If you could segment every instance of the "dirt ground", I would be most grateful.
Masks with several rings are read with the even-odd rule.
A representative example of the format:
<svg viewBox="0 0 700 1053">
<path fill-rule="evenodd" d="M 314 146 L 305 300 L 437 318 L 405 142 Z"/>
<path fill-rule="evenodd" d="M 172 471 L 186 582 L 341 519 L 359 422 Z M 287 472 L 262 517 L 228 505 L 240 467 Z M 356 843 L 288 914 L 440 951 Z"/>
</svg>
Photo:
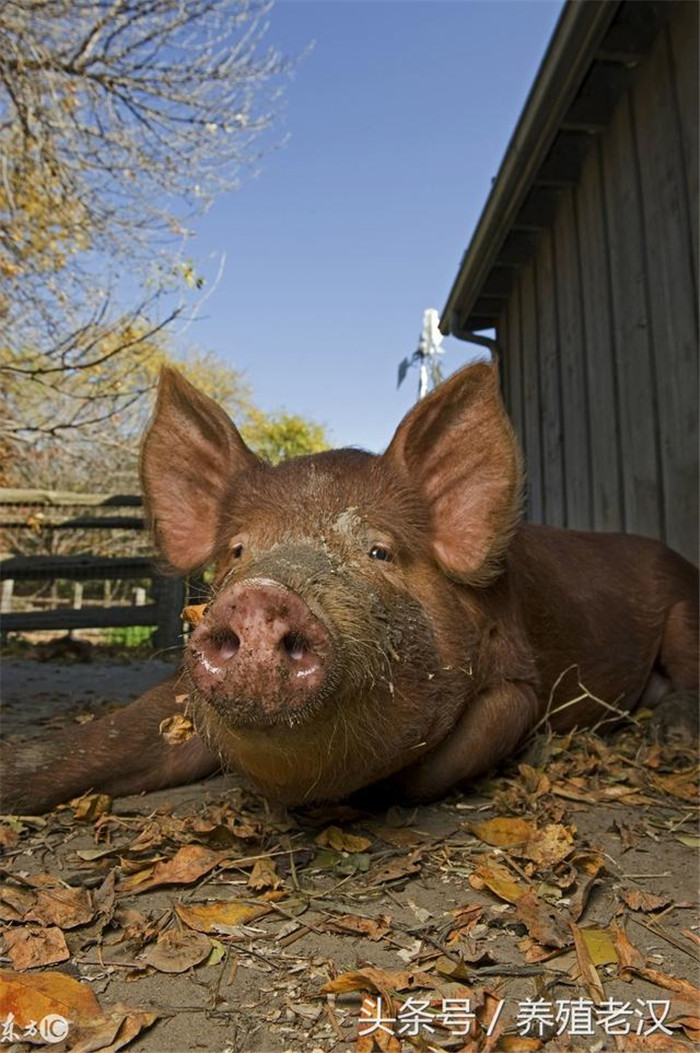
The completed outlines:
<svg viewBox="0 0 700 1053">
<path fill-rule="evenodd" d="M 263 1053 L 334 1051 L 476 1050 L 692 1050 L 700 1039 L 697 755 L 664 751 L 645 734 L 643 722 L 606 736 L 579 733 L 564 740 L 541 737 L 512 765 L 466 795 L 457 793 L 432 806 L 367 813 L 340 806 L 283 811 L 230 775 L 179 789 L 112 801 L 92 794 L 45 817 L 1 817 L 0 923 L 5 932 L 0 979 L 0 1029 L 15 1049 L 130 1050 L 146 1053 L 209 1050 Z M 2 664 L 4 735 L 25 735 L 98 714 L 111 704 L 126 701 L 171 671 L 168 662 L 94 661 L 86 666 L 8 659 Z M 46 1019 L 69 1019 L 67 1039 L 48 1042 Z"/>
</svg>

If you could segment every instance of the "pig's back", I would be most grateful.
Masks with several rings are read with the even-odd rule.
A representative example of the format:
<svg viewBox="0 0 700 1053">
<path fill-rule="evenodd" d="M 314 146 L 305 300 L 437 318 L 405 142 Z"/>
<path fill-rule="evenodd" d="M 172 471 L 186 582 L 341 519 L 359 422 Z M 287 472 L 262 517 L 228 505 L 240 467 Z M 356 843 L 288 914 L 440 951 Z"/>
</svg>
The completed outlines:
<svg viewBox="0 0 700 1053">
<path fill-rule="evenodd" d="M 660 542 L 631 535 L 591 533 L 524 524 L 518 529 L 509 554 L 509 578 L 538 668 L 543 709 L 553 691 L 553 708 L 580 694 L 579 682 L 593 695 L 628 711 L 637 704 L 658 659 L 670 610 L 679 603 L 697 609 L 698 572 L 694 566 Z M 605 716 L 605 710 L 587 701 L 562 711 L 553 723 L 563 729 Z"/>
</svg>

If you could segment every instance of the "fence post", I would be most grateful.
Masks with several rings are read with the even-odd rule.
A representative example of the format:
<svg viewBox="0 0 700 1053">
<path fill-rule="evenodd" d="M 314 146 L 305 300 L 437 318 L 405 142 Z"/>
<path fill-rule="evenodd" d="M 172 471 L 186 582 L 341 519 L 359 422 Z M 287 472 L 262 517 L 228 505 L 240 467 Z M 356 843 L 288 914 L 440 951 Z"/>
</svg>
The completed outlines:
<svg viewBox="0 0 700 1053">
<path fill-rule="evenodd" d="M 153 582 L 157 607 L 157 616 L 158 622 L 154 642 L 158 650 L 169 650 L 182 648 L 182 625 L 181 612 L 185 603 L 185 586 L 182 579 L 154 575 Z"/>
<path fill-rule="evenodd" d="M 4 579 L 2 582 L 0 600 L 0 612 L 5 613 L 11 613 L 13 606 L 13 599 L 14 579 Z"/>
</svg>

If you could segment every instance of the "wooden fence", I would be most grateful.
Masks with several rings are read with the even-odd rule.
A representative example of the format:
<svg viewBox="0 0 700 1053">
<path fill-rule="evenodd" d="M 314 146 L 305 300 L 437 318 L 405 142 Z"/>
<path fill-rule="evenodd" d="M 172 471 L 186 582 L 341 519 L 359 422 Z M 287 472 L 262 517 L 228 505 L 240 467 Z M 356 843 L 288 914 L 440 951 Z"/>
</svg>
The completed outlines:
<svg viewBox="0 0 700 1053">
<path fill-rule="evenodd" d="M 159 649 L 178 647 L 182 639 L 181 612 L 186 602 L 187 589 L 184 581 L 159 574 L 150 555 L 96 555 L 89 553 L 55 555 L 0 553 L 0 577 L 2 593 L 0 628 L 3 632 L 137 626 L 156 626 L 154 645 Z M 140 512 L 141 498 L 135 495 L 88 494 L 42 490 L 0 488 L 0 528 L 5 536 L 27 532 L 35 535 L 57 531 L 110 531 L 131 534 L 143 531 L 143 518 Z M 31 582 L 44 583 L 73 582 L 72 603 L 38 609 L 36 601 L 30 610 L 18 610 L 17 584 Z M 102 581 L 106 584 L 117 581 L 141 582 L 150 580 L 150 602 L 146 602 L 146 591 L 141 584 L 132 589 L 132 604 L 113 605 L 105 600 L 100 604 L 82 602 L 84 582 Z"/>
</svg>

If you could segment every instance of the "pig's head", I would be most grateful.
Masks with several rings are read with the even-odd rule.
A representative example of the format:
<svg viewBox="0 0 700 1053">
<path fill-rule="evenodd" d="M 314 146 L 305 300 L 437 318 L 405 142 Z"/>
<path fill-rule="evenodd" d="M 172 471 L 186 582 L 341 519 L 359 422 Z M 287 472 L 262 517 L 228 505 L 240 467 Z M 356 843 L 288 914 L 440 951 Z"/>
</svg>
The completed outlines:
<svg viewBox="0 0 700 1053">
<path fill-rule="evenodd" d="M 348 448 L 295 458 L 272 468 L 249 449 L 224 411 L 172 369 L 163 370 L 155 413 L 143 443 L 142 476 L 149 518 L 161 555 L 172 570 L 184 575 L 212 562 L 216 569 L 211 599 L 187 646 L 185 661 L 197 727 L 227 763 L 248 773 L 267 793 L 287 801 L 342 796 L 416 762 L 446 735 L 477 688 L 481 627 L 477 593 L 496 576 L 519 512 L 520 473 L 518 452 L 500 400 L 495 366 L 479 362 L 452 377 L 408 413 L 383 456 Z"/>
</svg>

